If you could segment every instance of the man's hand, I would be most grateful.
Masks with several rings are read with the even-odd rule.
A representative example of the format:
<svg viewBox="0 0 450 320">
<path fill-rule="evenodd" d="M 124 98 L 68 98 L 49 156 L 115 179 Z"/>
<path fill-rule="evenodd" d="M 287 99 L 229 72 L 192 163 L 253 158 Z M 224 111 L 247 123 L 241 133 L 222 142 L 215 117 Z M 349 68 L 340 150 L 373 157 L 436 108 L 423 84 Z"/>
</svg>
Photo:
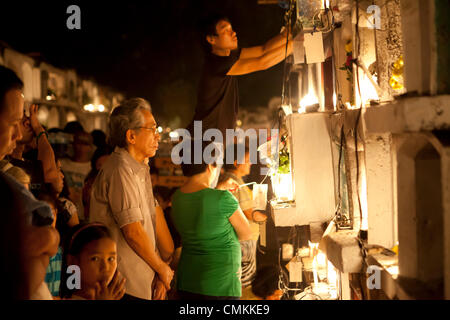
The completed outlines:
<svg viewBox="0 0 450 320">
<path fill-rule="evenodd" d="M 261 212 L 259 211 L 253 211 L 252 214 L 252 220 L 257 223 L 261 223 L 267 220 L 267 216 Z"/>
<path fill-rule="evenodd" d="M 125 283 L 126 279 L 121 276 L 119 271 L 117 270 L 114 276 L 109 285 L 107 285 L 106 281 L 102 281 L 96 284 L 95 293 L 93 299 L 98 300 L 120 300 L 124 296 L 125 292 Z"/>
<path fill-rule="evenodd" d="M 152 287 L 152 299 L 155 300 L 165 300 L 167 295 L 167 290 L 164 284 L 159 278 L 158 276 L 155 276 Z"/>
<path fill-rule="evenodd" d="M 168 264 L 164 263 L 162 263 L 162 264 L 158 271 L 157 272 L 159 277 L 167 290 L 171 289 L 170 288 L 170 284 L 172 280 L 174 273 L 174 271 L 170 268 Z"/>
<path fill-rule="evenodd" d="M 38 105 L 34 104 L 30 106 L 30 123 L 35 135 L 37 135 L 41 132 L 45 130 L 39 122 L 37 114 L 38 110 Z"/>
</svg>

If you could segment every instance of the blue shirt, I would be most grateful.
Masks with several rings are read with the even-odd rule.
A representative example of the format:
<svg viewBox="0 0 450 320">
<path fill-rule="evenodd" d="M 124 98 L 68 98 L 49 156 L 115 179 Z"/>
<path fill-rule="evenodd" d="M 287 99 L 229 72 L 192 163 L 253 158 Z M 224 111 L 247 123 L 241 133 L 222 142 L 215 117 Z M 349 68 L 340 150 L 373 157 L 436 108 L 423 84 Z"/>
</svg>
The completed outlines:
<svg viewBox="0 0 450 320">
<path fill-rule="evenodd" d="M 61 273 L 62 265 L 62 251 L 61 247 L 58 247 L 58 250 L 55 256 L 51 257 L 49 261 L 49 264 L 46 270 L 45 282 L 46 282 L 50 291 L 53 296 L 59 296 L 60 292 Z"/>
</svg>

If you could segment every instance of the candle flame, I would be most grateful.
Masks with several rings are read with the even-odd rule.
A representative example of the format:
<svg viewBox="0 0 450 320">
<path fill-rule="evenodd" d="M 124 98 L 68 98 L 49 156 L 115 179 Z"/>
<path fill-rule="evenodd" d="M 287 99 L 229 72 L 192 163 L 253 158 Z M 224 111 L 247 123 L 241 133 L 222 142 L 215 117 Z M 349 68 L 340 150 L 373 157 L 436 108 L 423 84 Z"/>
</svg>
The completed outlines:
<svg viewBox="0 0 450 320">
<path fill-rule="evenodd" d="M 300 107 L 298 110 L 299 113 L 305 113 L 306 111 L 306 107 L 314 105 L 319 103 L 317 96 L 310 92 L 305 96 L 304 96 L 300 102 Z"/>
</svg>

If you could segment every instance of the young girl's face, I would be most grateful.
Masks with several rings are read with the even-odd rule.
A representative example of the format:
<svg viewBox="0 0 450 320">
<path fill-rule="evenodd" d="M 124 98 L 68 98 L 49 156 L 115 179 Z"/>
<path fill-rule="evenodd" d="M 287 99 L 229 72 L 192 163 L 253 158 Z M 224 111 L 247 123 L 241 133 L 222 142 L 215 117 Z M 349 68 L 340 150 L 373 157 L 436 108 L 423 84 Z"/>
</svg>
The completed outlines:
<svg viewBox="0 0 450 320">
<path fill-rule="evenodd" d="M 115 241 L 109 238 L 103 238 L 91 242 L 87 244 L 79 255 L 77 261 L 81 271 L 81 284 L 82 288 L 94 288 L 97 282 L 98 283 L 105 280 L 108 285 L 112 279 L 117 268 L 117 250 Z"/>
</svg>

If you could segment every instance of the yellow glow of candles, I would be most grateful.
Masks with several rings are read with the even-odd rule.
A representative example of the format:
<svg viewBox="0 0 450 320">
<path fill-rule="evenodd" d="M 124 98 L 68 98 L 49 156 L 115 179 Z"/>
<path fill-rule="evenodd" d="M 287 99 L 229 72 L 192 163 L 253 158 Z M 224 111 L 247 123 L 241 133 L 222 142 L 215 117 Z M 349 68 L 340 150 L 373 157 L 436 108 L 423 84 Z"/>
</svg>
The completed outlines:
<svg viewBox="0 0 450 320">
<path fill-rule="evenodd" d="M 306 107 L 314 105 L 319 103 L 319 101 L 316 95 L 311 92 L 310 92 L 300 100 L 300 107 L 298 110 L 299 113 L 305 113 L 306 111 Z"/>
<path fill-rule="evenodd" d="M 404 61 L 402 56 L 401 55 L 397 61 L 393 63 L 392 67 L 392 75 L 389 81 L 389 85 L 395 90 L 400 90 L 404 88 L 403 81 L 403 77 Z"/>
<path fill-rule="evenodd" d="M 314 257 L 313 262 L 313 271 L 314 283 L 314 287 L 317 287 L 318 282 L 317 267 L 317 259 L 318 258 Z"/>
<path fill-rule="evenodd" d="M 317 257 L 317 262 L 319 266 L 324 267 L 325 267 L 327 262 L 327 258 L 325 254 L 324 253 L 319 251 L 319 252 L 316 257 Z"/>
<path fill-rule="evenodd" d="M 394 75 L 390 78 L 389 82 L 389 85 L 395 90 L 400 90 L 404 88 L 404 87 L 402 83 L 402 77 L 395 76 Z"/>
</svg>

